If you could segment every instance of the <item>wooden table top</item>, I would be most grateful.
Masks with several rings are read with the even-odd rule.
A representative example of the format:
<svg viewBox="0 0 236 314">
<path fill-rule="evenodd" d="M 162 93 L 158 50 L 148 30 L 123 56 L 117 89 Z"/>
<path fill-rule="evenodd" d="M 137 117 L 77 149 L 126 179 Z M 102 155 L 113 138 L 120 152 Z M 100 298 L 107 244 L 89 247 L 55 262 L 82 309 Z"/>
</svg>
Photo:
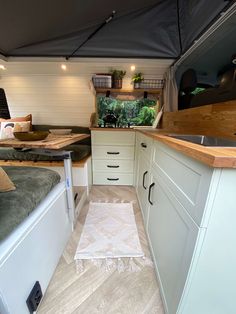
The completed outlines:
<svg viewBox="0 0 236 314">
<path fill-rule="evenodd" d="M 47 149 L 51 149 L 55 150 L 60 149 L 66 146 L 74 143 L 83 139 L 90 137 L 90 134 L 81 134 L 59 135 L 55 135 L 49 134 L 47 138 L 43 140 L 37 141 L 21 141 L 17 139 L 6 139 L 0 140 L 0 147 L 4 147 L 25 148 L 36 148 Z"/>
</svg>

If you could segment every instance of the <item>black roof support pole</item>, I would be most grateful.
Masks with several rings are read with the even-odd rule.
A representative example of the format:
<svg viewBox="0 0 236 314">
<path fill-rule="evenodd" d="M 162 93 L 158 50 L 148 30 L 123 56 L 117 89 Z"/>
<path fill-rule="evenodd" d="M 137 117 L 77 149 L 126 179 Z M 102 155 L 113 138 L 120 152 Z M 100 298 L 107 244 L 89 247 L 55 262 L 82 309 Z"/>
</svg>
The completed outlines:
<svg viewBox="0 0 236 314">
<path fill-rule="evenodd" d="M 182 42 L 181 34 L 180 21 L 180 13 L 179 0 L 177 0 L 177 22 L 178 28 L 179 40 L 180 50 L 180 54 L 181 56 L 183 51 Z"/>
<path fill-rule="evenodd" d="M 73 57 L 76 52 L 84 45 L 99 31 L 112 20 L 116 12 L 117 11 L 113 11 L 111 15 L 99 26 L 96 30 L 89 35 L 87 39 L 83 42 L 68 56 L 66 56 L 66 60 L 68 60 L 72 57 Z"/>
</svg>

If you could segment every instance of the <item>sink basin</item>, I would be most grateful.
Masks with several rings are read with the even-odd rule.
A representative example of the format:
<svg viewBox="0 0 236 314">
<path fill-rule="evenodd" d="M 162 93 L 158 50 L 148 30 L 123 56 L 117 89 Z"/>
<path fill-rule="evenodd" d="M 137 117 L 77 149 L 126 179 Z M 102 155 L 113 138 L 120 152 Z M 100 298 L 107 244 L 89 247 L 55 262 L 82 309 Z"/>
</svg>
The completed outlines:
<svg viewBox="0 0 236 314">
<path fill-rule="evenodd" d="M 202 135 L 186 135 L 172 134 L 168 134 L 168 136 L 174 138 L 186 141 L 197 144 L 205 146 L 222 147 L 236 147 L 236 141 L 232 140 L 225 139 L 221 138 L 208 136 Z"/>
</svg>

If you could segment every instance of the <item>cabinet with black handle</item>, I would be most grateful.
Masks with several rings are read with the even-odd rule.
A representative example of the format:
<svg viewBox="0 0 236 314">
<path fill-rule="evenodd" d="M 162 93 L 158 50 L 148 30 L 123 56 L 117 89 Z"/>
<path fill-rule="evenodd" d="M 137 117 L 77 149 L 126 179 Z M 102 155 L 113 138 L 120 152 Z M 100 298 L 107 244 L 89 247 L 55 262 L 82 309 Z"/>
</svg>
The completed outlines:
<svg viewBox="0 0 236 314">
<path fill-rule="evenodd" d="M 112 185 L 133 185 L 134 169 L 134 155 L 135 133 L 133 130 L 122 130 L 118 131 L 106 130 L 99 130 L 92 130 L 92 151 L 93 173 L 93 184 Z"/>
<path fill-rule="evenodd" d="M 151 169 L 151 165 L 153 146 L 153 139 L 148 137 L 145 135 L 138 132 L 136 136 L 136 188 L 138 200 L 140 205 L 145 225 L 146 225 L 148 218 L 148 205 L 149 187 L 151 183 L 150 181 Z"/>
</svg>

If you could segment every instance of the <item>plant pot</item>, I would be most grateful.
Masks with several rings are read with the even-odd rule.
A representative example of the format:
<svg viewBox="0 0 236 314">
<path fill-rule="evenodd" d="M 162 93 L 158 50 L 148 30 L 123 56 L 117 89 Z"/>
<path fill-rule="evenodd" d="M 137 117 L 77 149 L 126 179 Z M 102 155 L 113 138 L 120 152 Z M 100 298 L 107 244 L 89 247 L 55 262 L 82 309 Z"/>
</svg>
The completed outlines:
<svg viewBox="0 0 236 314">
<path fill-rule="evenodd" d="M 113 78 L 112 84 L 112 88 L 119 89 L 123 88 L 122 87 L 122 79 L 115 79 Z"/>
<path fill-rule="evenodd" d="M 134 89 L 139 89 L 141 84 L 141 82 L 134 82 Z"/>
</svg>

